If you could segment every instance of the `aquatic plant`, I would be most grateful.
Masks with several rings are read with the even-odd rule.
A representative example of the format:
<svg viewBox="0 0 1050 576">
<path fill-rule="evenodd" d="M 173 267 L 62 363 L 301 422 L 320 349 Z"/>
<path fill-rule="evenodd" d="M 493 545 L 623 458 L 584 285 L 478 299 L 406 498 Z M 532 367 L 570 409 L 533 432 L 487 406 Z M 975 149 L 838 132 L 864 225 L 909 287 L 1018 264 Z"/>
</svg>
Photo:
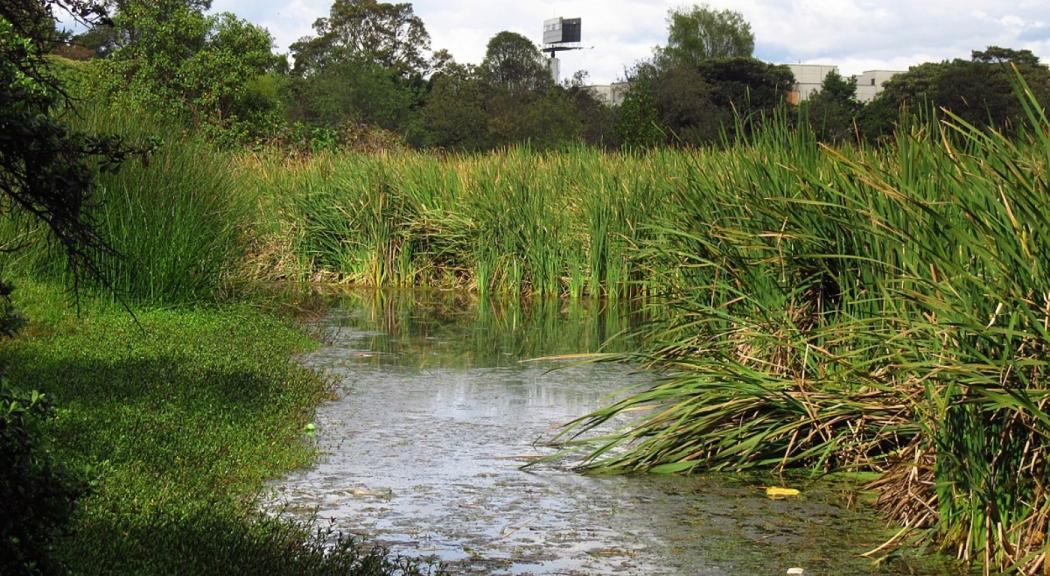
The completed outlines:
<svg viewBox="0 0 1050 576">
<path fill-rule="evenodd" d="M 940 121 L 902 125 L 893 144 L 882 150 L 819 147 L 805 130 L 790 131 L 782 123 L 738 146 L 717 168 L 707 166 L 671 197 L 676 212 L 663 224 L 662 234 L 640 245 L 651 284 L 666 287 L 666 296 L 655 300 L 663 319 L 649 328 L 648 364 L 667 372 L 664 380 L 574 423 L 562 438 L 591 450 L 584 466 L 590 470 L 675 472 L 720 469 L 807 467 L 813 470 L 878 470 L 879 505 L 905 529 L 893 543 L 909 536 L 927 539 L 990 572 L 1038 573 L 1050 565 L 1044 548 L 1050 504 L 1045 488 L 1050 477 L 1047 459 L 1050 286 L 1045 254 L 1050 253 L 1050 121 L 1022 79 L 1017 88 L 1031 123 L 1017 137 L 981 131 L 949 113 Z M 616 415 L 643 414 L 621 433 L 590 438 L 586 433 Z"/>
<path fill-rule="evenodd" d="M 269 244 L 280 248 L 260 252 L 259 276 L 306 279 L 370 286 L 432 285 L 466 287 L 482 294 L 607 295 L 625 294 L 635 268 L 628 249 L 636 235 L 641 234 L 676 179 L 658 176 L 684 170 L 686 157 L 680 154 L 610 155 L 583 147 L 560 153 L 534 153 L 523 147 L 492 155 L 432 155 L 409 152 L 380 156 L 323 155 L 292 163 L 265 155 L 243 159 L 245 179 L 260 181 L 276 202 L 265 218 L 277 218 Z"/>
</svg>

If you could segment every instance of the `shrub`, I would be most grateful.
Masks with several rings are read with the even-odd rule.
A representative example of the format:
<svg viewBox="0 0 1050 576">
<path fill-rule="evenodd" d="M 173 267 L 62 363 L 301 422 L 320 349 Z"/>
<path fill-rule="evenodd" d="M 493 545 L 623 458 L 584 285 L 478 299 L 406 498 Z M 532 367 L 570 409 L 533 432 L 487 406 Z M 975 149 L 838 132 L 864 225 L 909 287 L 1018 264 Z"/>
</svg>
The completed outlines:
<svg viewBox="0 0 1050 576">
<path fill-rule="evenodd" d="M 38 392 L 22 393 L 11 388 L 7 382 L 0 382 L 0 485 L 0 573 L 12 576 L 62 573 L 61 566 L 52 559 L 52 541 L 68 521 L 77 500 L 85 491 L 85 484 L 55 461 L 44 442 L 42 424 L 55 413 L 48 397 Z"/>
</svg>

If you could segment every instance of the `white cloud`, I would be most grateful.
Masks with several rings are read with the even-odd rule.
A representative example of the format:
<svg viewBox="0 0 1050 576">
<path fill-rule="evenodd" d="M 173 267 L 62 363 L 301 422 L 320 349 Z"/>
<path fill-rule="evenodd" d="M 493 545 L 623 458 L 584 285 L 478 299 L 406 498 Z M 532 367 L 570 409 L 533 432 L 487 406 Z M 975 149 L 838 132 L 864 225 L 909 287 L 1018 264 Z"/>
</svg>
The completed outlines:
<svg viewBox="0 0 1050 576">
<path fill-rule="evenodd" d="M 925 61 L 968 57 L 971 50 L 993 45 L 1030 49 L 1045 60 L 1050 60 L 1050 29 L 1045 20 L 1050 13 L 1050 0 L 1018 0 L 1007 4 L 1001 0 L 768 0 L 708 0 L 711 7 L 737 9 L 751 23 L 756 37 L 756 56 L 779 63 L 814 62 L 838 64 L 842 73 L 855 74 L 867 69 L 901 69 Z M 553 16 L 582 17 L 584 44 L 595 48 L 562 54 L 562 74 L 567 77 L 580 68 L 588 71 L 593 82 L 607 82 L 623 76 L 624 69 L 649 56 L 653 47 L 665 41 L 667 9 L 691 4 L 681 0 L 535 0 L 531 2 L 470 0 L 417 0 L 413 5 L 432 36 L 432 48 L 448 48 L 459 61 L 476 63 L 482 59 L 488 39 L 502 30 L 513 30 L 539 41 L 542 20 Z M 312 21 L 327 14 L 332 0 L 215 0 L 213 9 L 230 11 L 269 28 L 282 52 L 299 37 L 310 34 Z"/>
</svg>

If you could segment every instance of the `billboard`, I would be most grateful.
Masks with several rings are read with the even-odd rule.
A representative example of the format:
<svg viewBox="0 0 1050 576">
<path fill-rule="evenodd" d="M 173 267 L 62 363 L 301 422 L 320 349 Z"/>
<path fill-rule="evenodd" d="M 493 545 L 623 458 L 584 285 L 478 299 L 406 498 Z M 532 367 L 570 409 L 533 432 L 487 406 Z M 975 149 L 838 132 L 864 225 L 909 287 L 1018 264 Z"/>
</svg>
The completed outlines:
<svg viewBox="0 0 1050 576">
<path fill-rule="evenodd" d="M 581 42 L 581 18 L 575 18 L 567 19 L 565 18 L 557 18 L 544 21 L 543 44 L 576 43 Z"/>
</svg>

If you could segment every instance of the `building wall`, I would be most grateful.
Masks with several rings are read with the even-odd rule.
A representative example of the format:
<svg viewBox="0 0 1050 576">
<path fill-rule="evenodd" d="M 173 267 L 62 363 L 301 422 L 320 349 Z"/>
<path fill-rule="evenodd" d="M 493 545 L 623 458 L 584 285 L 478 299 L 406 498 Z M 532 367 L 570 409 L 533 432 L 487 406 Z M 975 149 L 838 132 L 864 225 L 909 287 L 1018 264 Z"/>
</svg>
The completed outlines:
<svg viewBox="0 0 1050 576">
<path fill-rule="evenodd" d="M 878 94 L 882 92 L 885 83 L 895 75 L 902 71 L 880 70 L 864 71 L 857 79 L 857 99 L 862 102 L 867 103 L 875 99 Z"/>
<path fill-rule="evenodd" d="M 596 85 L 587 86 L 586 88 L 591 91 L 598 100 L 609 106 L 619 106 L 623 101 L 629 89 L 629 82 L 617 82 L 612 84 Z"/>
<path fill-rule="evenodd" d="M 819 91 L 826 76 L 833 71 L 837 71 L 837 66 L 832 65 L 810 64 L 788 64 L 796 80 L 795 91 L 797 100 L 802 101 L 809 99 L 815 93 Z"/>
<path fill-rule="evenodd" d="M 795 89 L 789 98 L 794 104 L 808 99 L 815 93 L 819 91 L 825 77 L 832 71 L 837 71 L 837 66 L 827 65 L 788 64 L 796 79 Z M 857 100 L 866 103 L 872 101 L 883 89 L 884 84 L 901 71 L 885 70 L 873 70 L 863 72 L 857 79 Z"/>
</svg>

